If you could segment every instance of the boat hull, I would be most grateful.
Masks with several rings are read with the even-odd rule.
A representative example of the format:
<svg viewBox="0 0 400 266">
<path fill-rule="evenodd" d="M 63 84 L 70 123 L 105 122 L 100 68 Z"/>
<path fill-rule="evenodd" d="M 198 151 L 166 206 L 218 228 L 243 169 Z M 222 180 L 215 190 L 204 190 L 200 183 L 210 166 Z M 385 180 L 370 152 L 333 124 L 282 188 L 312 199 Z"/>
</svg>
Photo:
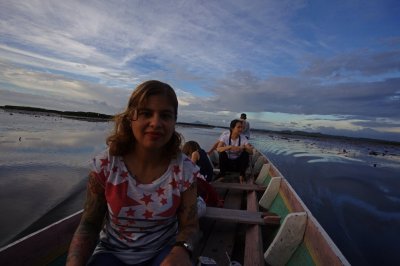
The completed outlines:
<svg viewBox="0 0 400 266">
<path fill-rule="evenodd" d="M 291 214 L 306 213 L 305 227 L 299 243 L 286 261 L 281 264 L 288 265 L 350 265 L 346 259 L 294 190 L 280 172 L 266 156 L 255 150 L 251 162 L 251 168 L 248 173 L 253 180 L 261 186 L 256 187 L 252 183 L 243 187 L 243 194 L 247 196 L 247 211 L 257 211 L 260 207 L 258 201 L 262 193 L 259 188 L 267 188 L 264 194 L 273 186 L 272 180 L 279 181 L 275 194 L 269 202 L 268 210 L 279 215 L 282 221 Z M 82 210 L 0 249 L 0 261 L 2 265 L 65 265 L 66 255 L 72 236 L 78 225 L 82 214 Z M 275 239 L 279 233 L 280 226 L 271 229 L 262 225 L 249 226 L 246 231 L 249 235 L 249 241 L 245 242 L 243 265 L 265 265 L 264 259 L 274 253 L 272 245 L 276 245 Z M 265 251 L 263 260 L 261 252 L 255 256 L 246 256 L 246 254 L 254 254 L 254 248 Z M 241 189 L 236 185 L 229 185 L 230 189 Z M 282 251 L 275 252 L 275 256 L 280 257 Z M 285 237 L 285 241 L 291 237 Z M 277 265 L 282 263 L 273 262 Z"/>
</svg>

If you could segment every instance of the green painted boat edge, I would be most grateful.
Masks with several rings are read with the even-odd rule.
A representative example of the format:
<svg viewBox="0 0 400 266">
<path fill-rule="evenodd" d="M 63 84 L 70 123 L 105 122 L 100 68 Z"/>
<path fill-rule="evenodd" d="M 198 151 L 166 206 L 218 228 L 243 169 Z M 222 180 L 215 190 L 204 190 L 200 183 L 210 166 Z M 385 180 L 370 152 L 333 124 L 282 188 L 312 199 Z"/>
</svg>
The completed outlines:
<svg viewBox="0 0 400 266">
<path fill-rule="evenodd" d="M 307 224 L 305 234 L 302 242 L 299 247 L 288 261 L 287 265 L 350 265 L 350 264 L 336 245 L 317 220 L 286 179 L 277 168 L 262 152 L 261 154 L 265 159 L 266 163 L 270 164 L 270 170 L 267 176 L 278 176 L 282 177 L 281 185 L 277 196 L 274 200 L 271 207 L 271 211 L 283 216 L 281 222 L 289 212 L 298 211 L 303 211 L 307 213 Z M 307 264 L 299 264 L 302 262 Z M 282 187 L 285 187 L 284 192 Z M 282 204 L 285 205 L 283 208 Z"/>
</svg>

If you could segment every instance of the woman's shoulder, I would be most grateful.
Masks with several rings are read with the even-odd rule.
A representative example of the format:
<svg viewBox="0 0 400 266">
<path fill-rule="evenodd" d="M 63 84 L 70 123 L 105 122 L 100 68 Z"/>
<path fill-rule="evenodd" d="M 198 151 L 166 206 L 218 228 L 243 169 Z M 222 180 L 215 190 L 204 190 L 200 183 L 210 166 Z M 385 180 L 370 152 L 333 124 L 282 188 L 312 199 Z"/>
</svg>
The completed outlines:
<svg viewBox="0 0 400 266">
<path fill-rule="evenodd" d="M 107 146 L 107 148 L 103 150 L 96 154 L 95 158 L 100 158 L 104 159 L 105 158 L 109 158 L 109 159 L 114 157 L 118 157 L 119 156 L 115 156 L 110 153 L 110 150 Z"/>
<path fill-rule="evenodd" d="M 202 157 L 207 156 L 207 152 L 203 149 L 201 147 L 198 151 L 200 157 Z"/>
<path fill-rule="evenodd" d="M 112 162 L 117 161 L 121 161 L 122 156 L 115 156 L 110 153 L 109 148 L 107 148 L 97 154 L 93 159 L 93 163 L 96 167 L 96 165 L 101 166 L 103 167 L 111 164 Z"/>
<path fill-rule="evenodd" d="M 197 167 L 195 163 L 186 155 L 184 153 L 180 152 L 177 156 L 175 160 L 174 160 L 171 162 L 182 166 L 185 170 L 192 169 L 196 167 Z"/>
<path fill-rule="evenodd" d="M 110 154 L 109 153 L 109 149 L 107 148 L 103 150 L 102 151 L 97 153 L 94 157 L 94 160 L 99 160 L 109 158 Z"/>
<path fill-rule="evenodd" d="M 188 156 L 182 152 L 179 152 L 174 160 L 171 161 L 171 163 L 175 163 L 180 164 L 185 163 L 192 162 L 189 156 Z"/>
<path fill-rule="evenodd" d="M 220 135 L 219 140 L 224 142 L 229 139 L 230 133 L 230 131 L 225 131 Z"/>
</svg>

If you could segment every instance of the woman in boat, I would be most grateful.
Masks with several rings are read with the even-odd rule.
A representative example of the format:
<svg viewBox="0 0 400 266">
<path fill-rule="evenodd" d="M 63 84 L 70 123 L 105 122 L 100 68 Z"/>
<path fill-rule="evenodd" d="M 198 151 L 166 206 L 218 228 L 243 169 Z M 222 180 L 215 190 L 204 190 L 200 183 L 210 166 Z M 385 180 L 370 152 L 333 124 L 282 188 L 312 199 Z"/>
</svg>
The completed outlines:
<svg viewBox="0 0 400 266">
<path fill-rule="evenodd" d="M 200 169 L 194 164 L 180 151 L 181 135 L 174 130 L 177 118 L 178 102 L 174 91 L 169 85 L 152 79 L 141 84 L 133 91 L 125 111 L 114 117 L 115 123 L 114 131 L 107 139 L 108 149 L 92 160 L 92 170 L 89 176 L 87 195 L 83 216 L 71 242 L 66 265 L 138 265 L 192 265 L 191 254 L 198 227 L 196 200 L 197 195 L 196 179 Z"/>
<path fill-rule="evenodd" d="M 220 172 L 218 176 L 218 180 L 222 180 L 228 170 L 239 171 L 240 175 L 239 177 L 240 183 L 245 183 L 245 172 L 248 166 L 249 160 L 249 154 L 252 154 L 252 147 L 249 143 L 247 138 L 241 134 L 243 129 L 242 121 L 238 119 L 233 119 L 230 124 L 230 130 L 220 136 L 218 145 L 217 146 L 217 150 L 219 154 L 219 160 Z"/>
<path fill-rule="evenodd" d="M 206 152 L 200 146 L 196 141 L 189 141 L 184 144 L 184 145 L 182 149 L 182 152 L 188 156 L 193 162 L 199 166 L 200 170 L 200 172 L 208 182 L 211 182 L 213 178 L 213 167 L 208 157 Z"/>
<path fill-rule="evenodd" d="M 187 141 L 182 148 L 182 152 L 186 154 L 192 161 L 200 167 L 200 172 L 202 176 L 197 177 L 197 193 L 200 198 L 204 201 L 207 206 L 214 207 L 223 207 L 223 201 L 220 197 L 216 190 L 208 183 L 212 181 L 213 173 L 213 167 L 209 159 L 207 154 L 200 146 L 197 142 L 193 141 Z M 198 200 L 198 210 L 201 205 Z M 198 212 L 199 216 L 201 213 L 199 210 Z"/>
</svg>

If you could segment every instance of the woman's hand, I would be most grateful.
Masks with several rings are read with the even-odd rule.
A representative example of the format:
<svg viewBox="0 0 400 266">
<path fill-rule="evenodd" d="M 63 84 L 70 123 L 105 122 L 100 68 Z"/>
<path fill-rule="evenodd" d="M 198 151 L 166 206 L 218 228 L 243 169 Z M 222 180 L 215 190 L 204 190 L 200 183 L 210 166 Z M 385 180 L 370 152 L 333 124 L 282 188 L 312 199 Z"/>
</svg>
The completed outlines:
<svg viewBox="0 0 400 266">
<path fill-rule="evenodd" d="M 235 152 L 239 152 L 243 151 L 244 146 L 243 145 L 241 146 L 236 146 L 230 145 L 232 146 L 228 146 L 231 147 L 228 149 Z"/>
<path fill-rule="evenodd" d="M 188 252 L 186 251 L 184 247 L 176 246 L 174 246 L 169 254 L 163 261 L 160 266 L 176 266 L 174 265 L 183 266 L 191 266 L 193 265 Z"/>
</svg>

